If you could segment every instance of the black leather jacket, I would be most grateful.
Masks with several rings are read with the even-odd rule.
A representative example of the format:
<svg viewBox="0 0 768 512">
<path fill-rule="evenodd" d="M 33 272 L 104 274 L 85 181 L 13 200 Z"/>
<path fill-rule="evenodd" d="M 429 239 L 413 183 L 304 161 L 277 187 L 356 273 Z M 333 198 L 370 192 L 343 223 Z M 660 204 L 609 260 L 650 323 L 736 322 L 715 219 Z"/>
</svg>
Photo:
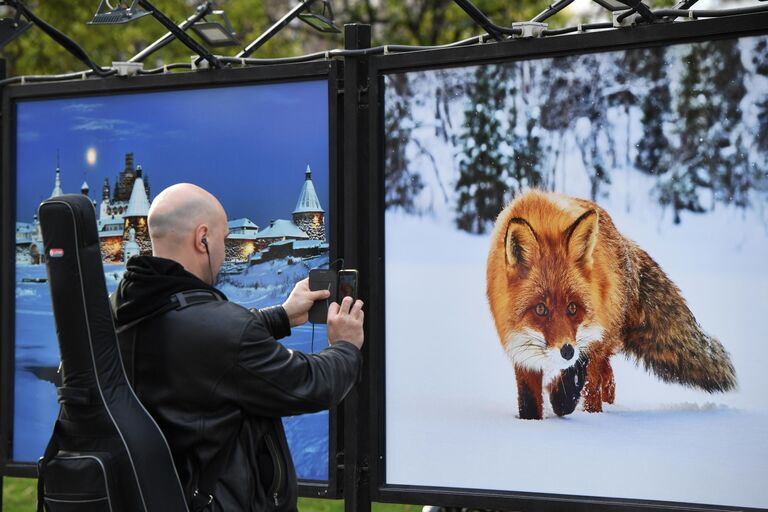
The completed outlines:
<svg viewBox="0 0 768 512">
<path fill-rule="evenodd" d="M 297 481 L 280 416 L 316 412 L 338 404 L 356 382 L 362 363 L 360 352 L 354 345 L 341 341 L 318 354 L 306 354 L 287 349 L 275 340 L 291 334 L 288 318 L 281 306 L 258 311 L 247 309 L 227 301 L 221 294 L 191 305 L 175 304 L 175 308 L 160 314 L 149 314 L 143 319 L 120 318 L 120 308 L 131 296 L 131 276 L 127 273 L 113 300 L 117 308 L 118 326 L 128 327 L 119 336 L 127 372 L 138 396 L 158 423 L 169 442 L 184 490 L 193 507 L 202 510 L 235 512 L 239 511 L 296 510 Z"/>
</svg>

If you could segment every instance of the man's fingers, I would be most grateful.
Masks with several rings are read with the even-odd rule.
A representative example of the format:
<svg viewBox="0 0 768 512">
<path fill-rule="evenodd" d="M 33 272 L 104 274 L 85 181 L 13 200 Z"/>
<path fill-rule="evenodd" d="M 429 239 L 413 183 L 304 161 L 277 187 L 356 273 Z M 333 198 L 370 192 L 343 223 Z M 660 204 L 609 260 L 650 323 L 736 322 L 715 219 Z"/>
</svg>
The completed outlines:
<svg viewBox="0 0 768 512">
<path fill-rule="evenodd" d="M 352 306 L 353 301 L 351 297 L 347 296 L 345 297 L 344 297 L 341 304 L 340 309 L 341 314 L 349 314 Z"/>
<path fill-rule="evenodd" d="M 340 307 L 336 302 L 332 302 L 329 306 L 328 311 L 328 317 L 339 315 Z"/>
<path fill-rule="evenodd" d="M 351 310 L 350 314 L 355 317 L 359 316 L 362 312 L 362 309 L 364 304 L 362 300 L 357 300 Z"/>
<path fill-rule="evenodd" d="M 316 290 L 318 291 L 314 291 L 308 292 L 309 296 L 309 297 L 312 301 L 316 301 L 326 299 L 330 297 L 330 291 L 328 290 Z"/>
</svg>

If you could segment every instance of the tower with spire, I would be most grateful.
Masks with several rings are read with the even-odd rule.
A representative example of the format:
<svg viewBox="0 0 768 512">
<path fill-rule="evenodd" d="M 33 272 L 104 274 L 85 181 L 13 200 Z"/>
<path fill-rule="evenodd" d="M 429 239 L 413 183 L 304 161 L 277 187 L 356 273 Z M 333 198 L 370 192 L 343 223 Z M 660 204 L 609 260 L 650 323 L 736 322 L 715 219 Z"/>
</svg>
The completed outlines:
<svg viewBox="0 0 768 512">
<path fill-rule="evenodd" d="M 325 220 L 325 212 L 321 205 L 311 178 L 311 170 L 309 164 L 307 164 L 305 175 L 305 180 L 295 209 L 292 213 L 292 217 L 293 223 L 308 235 L 311 240 L 326 241 Z"/>
<path fill-rule="evenodd" d="M 141 254 L 146 255 L 151 254 L 151 244 L 149 233 L 147 220 L 150 204 L 146 191 L 143 178 L 141 165 L 138 165 L 135 172 L 135 178 L 133 182 L 133 186 L 126 210 L 123 216 L 124 220 L 123 225 L 123 242 L 124 246 L 129 242 L 135 242 L 138 246 Z"/>
<path fill-rule="evenodd" d="M 60 158 L 58 150 L 57 151 L 57 158 L 55 178 L 55 185 L 51 195 L 51 198 L 60 196 L 64 194 L 64 193 L 61 187 L 61 183 Z"/>
</svg>

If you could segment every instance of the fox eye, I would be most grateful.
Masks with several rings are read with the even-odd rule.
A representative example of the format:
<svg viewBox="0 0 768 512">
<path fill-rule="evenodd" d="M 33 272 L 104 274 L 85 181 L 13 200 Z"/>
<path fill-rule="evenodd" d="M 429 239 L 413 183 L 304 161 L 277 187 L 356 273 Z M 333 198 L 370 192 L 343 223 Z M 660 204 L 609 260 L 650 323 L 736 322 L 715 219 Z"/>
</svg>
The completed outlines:
<svg viewBox="0 0 768 512">
<path fill-rule="evenodd" d="M 575 315 L 577 311 L 577 305 L 574 303 L 572 302 L 568 304 L 567 309 L 567 314 L 571 316 Z"/>
<path fill-rule="evenodd" d="M 540 316 L 544 316 L 548 315 L 548 308 L 542 303 L 540 303 L 536 305 L 535 310 L 536 314 Z"/>
</svg>

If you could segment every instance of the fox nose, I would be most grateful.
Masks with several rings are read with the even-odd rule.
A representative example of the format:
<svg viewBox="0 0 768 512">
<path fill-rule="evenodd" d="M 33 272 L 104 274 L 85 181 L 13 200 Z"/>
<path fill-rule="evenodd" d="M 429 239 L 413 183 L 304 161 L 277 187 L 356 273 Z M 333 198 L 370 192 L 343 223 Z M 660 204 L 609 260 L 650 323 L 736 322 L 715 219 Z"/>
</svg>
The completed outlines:
<svg viewBox="0 0 768 512">
<path fill-rule="evenodd" d="M 575 353 L 573 346 L 570 344 L 566 344 L 561 347 L 560 351 L 561 355 L 565 360 L 570 360 L 574 355 L 574 351 Z"/>
</svg>

